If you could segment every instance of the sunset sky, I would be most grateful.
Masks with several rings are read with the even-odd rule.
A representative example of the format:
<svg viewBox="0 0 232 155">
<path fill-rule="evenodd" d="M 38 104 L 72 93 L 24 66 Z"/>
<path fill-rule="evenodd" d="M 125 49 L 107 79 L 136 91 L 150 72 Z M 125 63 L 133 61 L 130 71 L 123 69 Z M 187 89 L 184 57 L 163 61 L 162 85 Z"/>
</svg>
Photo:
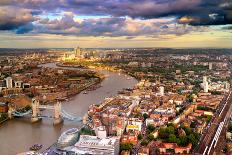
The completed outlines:
<svg viewBox="0 0 232 155">
<path fill-rule="evenodd" d="M 67 48 L 79 46 L 84 48 L 117 47 L 123 48 L 126 47 L 163 47 L 186 48 L 191 47 L 232 48 L 232 0 L 0 0 L 0 48 L 51 48 L 56 47 L 63 48 Z"/>
</svg>

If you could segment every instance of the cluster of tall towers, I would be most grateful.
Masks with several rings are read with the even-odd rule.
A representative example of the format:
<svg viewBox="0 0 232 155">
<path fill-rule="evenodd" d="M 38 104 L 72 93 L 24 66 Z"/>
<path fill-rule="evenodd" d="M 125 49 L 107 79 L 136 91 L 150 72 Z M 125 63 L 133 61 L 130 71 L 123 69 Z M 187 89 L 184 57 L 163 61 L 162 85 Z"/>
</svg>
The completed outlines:
<svg viewBox="0 0 232 155">
<path fill-rule="evenodd" d="M 75 52 L 75 57 L 79 57 L 79 59 L 82 55 L 82 52 L 80 48 L 81 47 L 77 47 L 76 49 L 75 47 L 74 54 Z"/>
</svg>

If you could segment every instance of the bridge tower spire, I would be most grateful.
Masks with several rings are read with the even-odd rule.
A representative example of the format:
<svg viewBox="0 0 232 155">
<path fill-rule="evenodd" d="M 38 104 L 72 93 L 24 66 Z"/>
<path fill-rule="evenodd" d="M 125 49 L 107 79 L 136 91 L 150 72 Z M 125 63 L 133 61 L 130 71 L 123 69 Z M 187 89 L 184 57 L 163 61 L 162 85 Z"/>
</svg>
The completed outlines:
<svg viewBox="0 0 232 155">
<path fill-rule="evenodd" d="M 32 122 L 36 122 L 40 120 L 39 116 L 38 118 L 39 110 L 39 101 L 34 98 L 32 100 L 32 115 L 31 120 Z"/>
<path fill-rule="evenodd" d="M 55 103 L 54 106 L 54 122 L 53 123 L 54 125 L 59 124 L 63 122 L 61 110 L 61 102 L 57 101 L 56 105 Z"/>
</svg>

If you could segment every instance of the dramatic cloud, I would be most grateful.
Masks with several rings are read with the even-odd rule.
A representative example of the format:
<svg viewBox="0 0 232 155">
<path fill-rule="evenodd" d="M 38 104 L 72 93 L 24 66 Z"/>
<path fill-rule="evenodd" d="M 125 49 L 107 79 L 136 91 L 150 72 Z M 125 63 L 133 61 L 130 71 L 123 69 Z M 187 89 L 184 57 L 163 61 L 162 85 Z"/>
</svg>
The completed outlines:
<svg viewBox="0 0 232 155">
<path fill-rule="evenodd" d="M 25 33 L 31 31 L 33 28 L 32 23 L 35 19 L 31 13 L 30 10 L 25 9 L 21 9 L 13 7 L 0 7 L 0 30 L 12 30 L 17 32 L 15 33 Z"/>
<path fill-rule="evenodd" d="M 36 22 L 35 31 L 34 29 L 33 33 L 56 34 L 66 35 L 89 36 L 107 36 L 111 37 L 128 36 L 134 36 L 132 37 L 141 36 L 150 36 L 154 37 L 154 36 L 158 37 L 161 35 L 171 35 L 169 34 L 177 35 L 181 35 L 195 31 L 201 31 L 205 30 L 205 28 L 186 26 L 175 24 L 176 21 L 173 19 L 160 19 L 140 20 L 136 20 L 131 18 L 117 17 L 113 17 L 93 19 L 87 19 L 79 21 L 74 19 L 73 14 L 64 14 L 62 18 L 58 19 L 51 20 L 47 18 L 48 19 L 42 19 Z"/>
<path fill-rule="evenodd" d="M 150 35 L 173 34 L 180 35 L 192 32 L 193 31 L 201 31 L 204 29 L 200 26 L 219 25 L 223 25 L 232 24 L 232 0 L 142 0 L 77 0 L 0 0 L 0 30 L 10 30 L 19 33 L 25 33 L 29 32 L 34 33 L 44 33 L 69 35 L 92 36 L 123 36 Z M 167 23 L 157 22 L 156 20 L 162 18 L 173 19 Z M 86 19 L 81 21 L 77 21 L 78 16 L 81 16 Z M 102 16 L 99 18 L 91 19 L 87 18 L 90 16 Z M 179 25 L 183 25 L 181 31 Z M 69 14 L 63 13 L 65 12 L 69 12 Z"/>
</svg>

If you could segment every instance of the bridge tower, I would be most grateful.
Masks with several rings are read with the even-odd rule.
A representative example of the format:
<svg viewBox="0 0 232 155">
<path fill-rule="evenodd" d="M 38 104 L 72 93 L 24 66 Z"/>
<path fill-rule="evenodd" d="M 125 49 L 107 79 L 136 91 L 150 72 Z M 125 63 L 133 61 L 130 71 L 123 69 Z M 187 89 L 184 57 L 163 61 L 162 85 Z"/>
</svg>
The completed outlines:
<svg viewBox="0 0 232 155">
<path fill-rule="evenodd" d="M 61 102 L 57 101 L 56 105 L 55 103 L 54 106 L 54 122 L 53 123 L 54 125 L 59 124 L 63 122 L 61 111 Z"/>
<path fill-rule="evenodd" d="M 38 117 L 39 111 L 39 101 L 34 98 L 32 100 L 32 113 L 31 122 L 36 122 L 40 120 L 42 119 Z"/>
<path fill-rule="evenodd" d="M 14 110 L 11 106 L 7 106 L 9 107 L 8 112 L 8 118 L 12 119 L 13 117 L 12 113 Z"/>
</svg>

